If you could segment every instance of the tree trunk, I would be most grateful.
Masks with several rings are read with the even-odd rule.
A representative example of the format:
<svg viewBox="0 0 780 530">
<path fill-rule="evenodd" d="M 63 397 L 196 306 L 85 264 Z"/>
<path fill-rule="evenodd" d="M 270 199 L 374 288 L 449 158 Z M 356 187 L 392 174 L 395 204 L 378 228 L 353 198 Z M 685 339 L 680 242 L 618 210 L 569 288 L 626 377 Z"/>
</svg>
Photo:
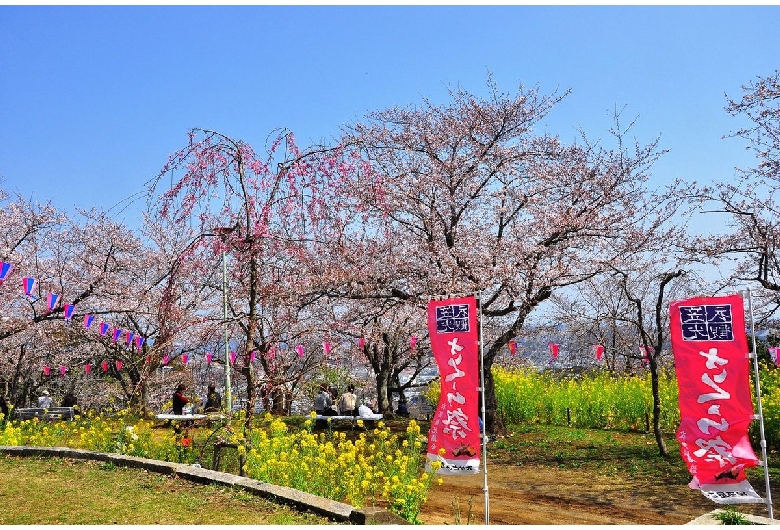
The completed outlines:
<svg viewBox="0 0 780 530">
<path fill-rule="evenodd" d="M 392 414 L 392 403 L 389 398 L 389 393 L 392 371 L 389 365 L 382 363 L 380 371 L 376 374 L 377 388 L 377 406 L 381 414 Z"/>
<path fill-rule="evenodd" d="M 659 449 L 660 456 L 668 456 L 668 451 L 665 444 L 660 424 L 661 405 L 660 400 L 659 385 L 658 366 L 655 353 L 650 356 L 651 385 L 653 401 L 653 413 L 652 418 L 654 435 Z"/>
<path fill-rule="evenodd" d="M 493 355 L 485 355 L 484 360 L 484 390 L 485 406 L 484 417 L 485 433 L 503 435 L 507 433 L 506 428 L 497 410 L 498 404 L 495 391 L 495 383 L 492 373 Z"/>
</svg>

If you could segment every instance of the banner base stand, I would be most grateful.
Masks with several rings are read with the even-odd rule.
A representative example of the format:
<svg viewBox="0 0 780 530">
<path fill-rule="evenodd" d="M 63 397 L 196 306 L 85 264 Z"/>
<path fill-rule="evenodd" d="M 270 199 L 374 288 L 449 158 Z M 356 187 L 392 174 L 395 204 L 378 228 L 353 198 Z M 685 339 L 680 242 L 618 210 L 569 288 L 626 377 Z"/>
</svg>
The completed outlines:
<svg viewBox="0 0 780 530">
<path fill-rule="evenodd" d="M 732 484 L 705 484 L 693 489 L 699 489 L 703 495 L 713 502 L 720 504 L 766 504 L 766 500 L 759 495 L 753 488 L 749 482 L 746 480 L 741 482 Z"/>
</svg>

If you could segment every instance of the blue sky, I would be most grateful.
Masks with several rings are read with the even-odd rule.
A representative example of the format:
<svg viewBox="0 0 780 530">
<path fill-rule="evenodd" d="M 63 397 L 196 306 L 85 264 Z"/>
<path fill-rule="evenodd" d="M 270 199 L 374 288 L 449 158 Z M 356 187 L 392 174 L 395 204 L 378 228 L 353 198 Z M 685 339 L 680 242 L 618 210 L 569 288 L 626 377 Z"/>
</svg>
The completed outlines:
<svg viewBox="0 0 780 530">
<path fill-rule="evenodd" d="M 356 120 L 369 111 L 418 103 L 422 97 L 444 102 L 448 85 L 483 94 L 488 70 L 504 91 L 513 91 L 521 83 L 548 92 L 570 88 L 573 92 L 554 111 L 543 127 L 571 142 L 581 127 L 593 138 L 606 137 L 612 109 L 625 106 L 625 118 L 638 117 L 637 140 L 647 142 L 660 134 L 662 147 L 672 150 L 654 168 L 654 182 L 662 183 L 677 177 L 705 182 L 730 178 L 735 167 L 755 164 L 740 139 L 721 139 L 742 123 L 725 113 L 725 94 L 739 98 L 741 85 L 780 69 L 780 7 L 772 6 L 393 6 L 102 6 L 0 6 L 0 187 L 72 211 L 74 207 L 111 206 L 143 189 L 144 183 L 157 174 L 171 152 L 185 145 L 190 127 L 212 128 L 261 148 L 272 129 L 286 127 L 294 132 L 302 146 L 336 137 L 341 125 Z M 131 225 L 139 224 L 142 201 L 117 214 Z"/>
</svg>

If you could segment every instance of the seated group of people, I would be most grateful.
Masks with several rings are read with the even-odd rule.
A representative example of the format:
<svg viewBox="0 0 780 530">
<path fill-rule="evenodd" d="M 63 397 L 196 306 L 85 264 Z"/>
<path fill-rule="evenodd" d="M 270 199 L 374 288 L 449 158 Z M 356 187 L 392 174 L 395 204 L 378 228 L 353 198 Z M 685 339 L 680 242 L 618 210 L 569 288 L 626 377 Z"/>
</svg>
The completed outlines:
<svg viewBox="0 0 780 530">
<path fill-rule="evenodd" d="M 357 397 L 354 392 L 354 385 L 349 384 L 346 391 L 336 398 L 337 391 L 335 387 L 329 388 L 323 382 L 315 399 L 314 405 L 316 414 L 324 416 L 366 416 L 374 413 L 372 409 L 365 404 L 357 405 Z"/>
<path fill-rule="evenodd" d="M 357 404 L 358 399 L 354 392 L 354 385 L 349 384 L 346 391 L 336 398 L 337 390 L 334 386 L 329 388 L 324 382 L 321 386 L 314 402 L 314 406 L 316 414 L 322 416 L 348 416 L 369 417 L 373 415 L 377 412 L 371 404 L 362 403 L 359 407 Z M 405 401 L 400 401 L 396 413 L 397 415 L 408 417 L 409 412 Z"/>
</svg>

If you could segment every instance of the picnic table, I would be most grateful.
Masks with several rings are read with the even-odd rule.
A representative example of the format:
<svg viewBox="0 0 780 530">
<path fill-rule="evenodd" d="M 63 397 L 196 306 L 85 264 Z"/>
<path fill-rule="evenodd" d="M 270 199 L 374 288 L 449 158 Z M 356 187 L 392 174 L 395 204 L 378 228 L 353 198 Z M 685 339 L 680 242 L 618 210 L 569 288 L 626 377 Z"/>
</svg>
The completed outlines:
<svg viewBox="0 0 780 530">
<path fill-rule="evenodd" d="M 45 408 L 31 407 L 29 408 L 18 408 L 14 409 L 14 414 L 17 419 L 24 420 L 35 418 L 38 418 L 44 420 L 73 420 L 75 416 L 74 407 L 53 407 Z"/>
<path fill-rule="evenodd" d="M 191 421 L 201 419 L 208 417 L 206 414 L 174 414 L 165 413 L 161 414 L 158 414 L 154 417 L 159 420 L 182 421 Z"/>
</svg>

